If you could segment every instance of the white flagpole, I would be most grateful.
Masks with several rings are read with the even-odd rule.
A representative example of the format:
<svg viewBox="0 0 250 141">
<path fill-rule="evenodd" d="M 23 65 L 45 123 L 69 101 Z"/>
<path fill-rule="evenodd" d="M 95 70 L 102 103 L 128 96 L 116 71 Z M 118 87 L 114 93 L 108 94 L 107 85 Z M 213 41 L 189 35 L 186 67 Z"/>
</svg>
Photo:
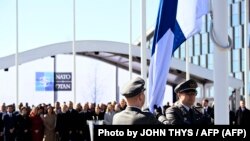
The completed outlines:
<svg viewBox="0 0 250 141">
<path fill-rule="evenodd" d="M 190 74 L 189 61 L 190 63 L 189 58 L 189 48 L 188 41 L 187 39 L 185 43 L 186 53 L 186 80 L 189 80 L 190 78 Z"/>
<path fill-rule="evenodd" d="M 229 106 L 228 85 L 228 53 L 229 49 L 220 47 L 221 46 L 228 46 L 228 17 L 227 0 L 213 0 L 212 3 L 214 30 L 214 37 L 218 44 L 220 45 L 216 45 L 214 49 L 214 96 L 215 112 L 214 110 L 215 116 L 215 121 L 214 121 L 216 125 L 229 125 Z"/>
<path fill-rule="evenodd" d="M 245 59 L 245 65 L 244 63 L 245 68 L 244 81 L 245 79 L 244 84 L 244 89 L 245 99 L 245 103 L 247 108 L 250 108 L 250 104 L 249 87 L 249 50 L 248 41 L 249 43 L 248 32 L 249 16 L 249 0 L 245 0 L 245 17 L 244 34 L 244 41 L 245 55 L 244 53 Z"/>
<path fill-rule="evenodd" d="M 129 21 L 129 71 L 130 79 L 132 79 L 132 45 L 131 47 L 132 41 L 132 0 L 130 0 L 130 9 L 129 7 L 130 11 L 129 14 L 130 12 Z"/>
<path fill-rule="evenodd" d="M 147 66 L 146 49 L 146 0 L 141 0 L 141 76 L 145 81 L 145 87 L 147 87 Z M 148 100 L 145 100 L 144 108 L 147 104 L 146 101 Z M 145 99 L 147 99 L 146 96 Z M 146 93 L 145 96 L 147 95 Z"/>
<path fill-rule="evenodd" d="M 75 23 L 75 0 L 73 0 L 73 40 L 72 44 L 73 60 L 73 85 L 72 83 L 73 88 L 74 98 L 74 104 L 76 104 L 76 57 L 75 44 L 75 40 L 76 36 L 75 29 L 76 24 Z"/>
<path fill-rule="evenodd" d="M 18 26 L 18 0 L 16 0 L 16 53 L 15 57 L 16 73 L 16 111 L 19 103 L 19 70 L 18 61 L 19 63 L 18 58 L 18 54 L 19 50 L 18 52 L 19 46 L 19 35 L 18 37 L 19 32 L 17 31 L 19 31 Z"/>
</svg>

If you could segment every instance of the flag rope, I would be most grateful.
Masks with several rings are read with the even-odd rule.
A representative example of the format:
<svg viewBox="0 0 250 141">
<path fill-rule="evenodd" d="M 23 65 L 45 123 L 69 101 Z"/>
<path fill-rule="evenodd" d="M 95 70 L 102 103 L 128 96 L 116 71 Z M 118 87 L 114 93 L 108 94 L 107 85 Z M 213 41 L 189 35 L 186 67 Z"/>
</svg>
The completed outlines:
<svg viewBox="0 0 250 141">
<path fill-rule="evenodd" d="M 210 31 L 211 39 L 215 45 L 223 48 L 232 48 L 232 40 L 228 34 L 228 45 L 226 46 L 224 46 L 217 42 L 219 41 L 216 40 L 216 36 L 213 29 L 213 12 L 212 11 L 210 12 L 211 18 L 210 27 Z"/>
</svg>

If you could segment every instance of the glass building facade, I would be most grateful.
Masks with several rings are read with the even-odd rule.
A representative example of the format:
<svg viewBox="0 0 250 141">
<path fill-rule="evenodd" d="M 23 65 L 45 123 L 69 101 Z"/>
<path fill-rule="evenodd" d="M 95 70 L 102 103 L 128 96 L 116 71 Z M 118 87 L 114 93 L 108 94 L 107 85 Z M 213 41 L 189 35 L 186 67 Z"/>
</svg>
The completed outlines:
<svg viewBox="0 0 250 141">
<path fill-rule="evenodd" d="M 233 46 L 230 50 L 229 57 L 229 70 L 230 74 L 229 75 L 244 81 L 244 76 L 245 70 L 244 65 L 245 61 L 244 54 L 244 34 L 245 10 L 244 8 L 245 4 L 245 0 L 228 0 L 228 33 L 232 41 Z M 211 18 L 210 14 L 205 15 L 207 16 L 203 16 L 202 24 L 202 29 L 200 33 L 190 38 L 186 41 L 188 43 L 189 51 L 190 63 L 212 70 L 214 69 L 214 65 L 213 54 L 215 45 L 211 39 L 209 32 L 210 32 L 210 28 Z M 186 56 L 186 52 L 185 43 L 183 43 L 174 53 L 173 57 L 185 61 Z M 213 97 L 213 87 L 211 87 L 207 94 L 208 97 Z M 244 91 L 242 87 L 239 94 L 243 95 Z M 229 90 L 229 96 L 233 90 L 231 87 Z M 150 45 L 152 42 L 152 37 L 149 41 Z"/>
</svg>

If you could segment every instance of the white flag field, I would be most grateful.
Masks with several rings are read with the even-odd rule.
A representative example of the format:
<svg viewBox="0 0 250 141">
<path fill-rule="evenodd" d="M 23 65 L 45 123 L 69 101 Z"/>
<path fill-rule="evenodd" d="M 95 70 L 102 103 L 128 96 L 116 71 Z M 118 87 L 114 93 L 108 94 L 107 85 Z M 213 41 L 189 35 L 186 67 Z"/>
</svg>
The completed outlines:
<svg viewBox="0 0 250 141">
<path fill-rule="evenodd" d="M 170 66 L 171 58 L 174 51 L 187 39 L 200 32 L 202 24 L 202 16 L 209 12 L 209 0 L 161 0 L 160 3 L 159 8 L 154 35 L 149 71 L 149 90 L 148 94 L 147 99 L 148 106 L 151 112 L 153 112 L 153 105 L 162 105 L 163 100 L 164 96 L 167 79 Z"/>
</svg>

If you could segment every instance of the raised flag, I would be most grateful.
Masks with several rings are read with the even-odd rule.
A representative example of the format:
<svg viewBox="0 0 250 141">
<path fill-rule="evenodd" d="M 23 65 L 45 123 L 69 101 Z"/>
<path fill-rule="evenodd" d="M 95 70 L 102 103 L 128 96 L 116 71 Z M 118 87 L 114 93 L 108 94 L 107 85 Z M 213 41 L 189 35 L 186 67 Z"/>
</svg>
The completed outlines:
<svg viewBox="0 0 250 141">
<path fill-rule="evenodd" d="M 153 105 L 158 105 L 159 107 L 162 103 L 164 96 L 168 73 L 169 71 L 172 54 L 184 41 L 195 34 L 199 32 L 201 28 L 202 18 L 204 14 L 208 13 L 209 9 L 209 0 L 160 0 L 160 2 L 157 20 L 156 27 L 155 27 L 151 58 L 149 70 L 149 92 L 147 98 L 149 106 L 150 111 L 153 112 Z"/>
</svg>

